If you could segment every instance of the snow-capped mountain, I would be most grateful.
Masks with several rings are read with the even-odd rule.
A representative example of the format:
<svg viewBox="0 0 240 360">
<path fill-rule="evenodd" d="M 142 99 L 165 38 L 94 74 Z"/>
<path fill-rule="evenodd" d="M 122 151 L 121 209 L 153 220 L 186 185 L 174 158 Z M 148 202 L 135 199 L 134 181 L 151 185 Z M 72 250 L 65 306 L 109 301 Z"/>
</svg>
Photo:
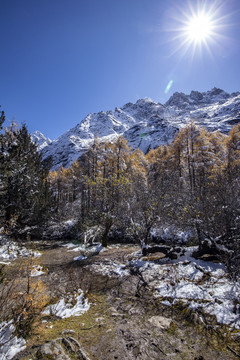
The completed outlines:
<svg viewBox="0 0 240 360">
<path fill-rule="evenodd" d="M 134 149 L 139 148 L 145 153 L 151 149 L 163 144 L 170 143 L 174 138 L 177 132 L 192 120 L 202 126 L 206 126 L 207 130 L 219 130 L 224 133 L 228 133 L 232 126 L 240 121 L 240 92 L 229 94 L 220 89 L 214 88 L 212 90 L 201 93 L 193 90 L 189 95 L 177 92 L 173 94 L 167 102 L 163 105 L 148 98 L 138 100 L 135 104 L 129 103 L 120 108 L 115 108 L 115 110 L 90 114 L 86 117 L 77 125 L 52 142 L 40 133 L 41 147 L 43 158 L 53 157 L 53 169 L 58 169 L 61 165 L 67 167 L 83 153 L 93 141 L 96 135 L 103 141 L 112 140 L 121 135 L 127 139 L 130 146 Z M 43 140 L 49 141 L 47 145 Z"/>
<path fill-rule="evenodd" d="M 49 145 L 52 141 L 51 139 L 45 137 L 41 132 L 37 130 L 38 131 L 34 131 L 31 135 L 32 142 L 36 143 L 38 147 L 39 152 L 40 151 L 45 147 Z"/>
</svg>

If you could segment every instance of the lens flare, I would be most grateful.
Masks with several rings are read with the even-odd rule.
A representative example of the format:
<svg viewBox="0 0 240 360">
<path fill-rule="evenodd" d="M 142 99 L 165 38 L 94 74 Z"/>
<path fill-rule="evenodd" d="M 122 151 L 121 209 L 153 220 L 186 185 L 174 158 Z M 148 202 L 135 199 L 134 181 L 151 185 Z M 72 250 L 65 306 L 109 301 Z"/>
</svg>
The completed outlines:
<svg viewBox="0 0 240 360">
<path fill-rule="evenodd" d="M 167 94 L 171 88 L 173 84 L 173 80 L 170 80 L 167 85 L 165 89 L 164 93 Z"/>
</svg>

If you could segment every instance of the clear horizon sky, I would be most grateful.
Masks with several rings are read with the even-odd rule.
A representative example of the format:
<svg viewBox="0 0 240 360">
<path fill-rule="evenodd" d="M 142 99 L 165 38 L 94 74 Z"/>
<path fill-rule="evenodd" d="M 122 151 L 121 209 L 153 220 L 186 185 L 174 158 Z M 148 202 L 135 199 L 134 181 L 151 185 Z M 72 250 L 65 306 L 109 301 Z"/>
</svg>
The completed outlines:
<svg viewBox="0 0 240 360">
<path fill-rule="evenodd" d="M 177 91 L 189 94 L 192 90 L 207 91 L 216 86 L 230 93 L 240 90 L 240 0 L 77 0 L 0 0 L 1 18 L 0 24 L 1 44 L 0 67 L 1 71 L 0 102 L 8 120 L 14 119 L 19 123 L 25 122 L 29 131 L 40 130 L 45 136 L 55 139 L 66 131 L 79 123 L 88 113 L 110 110 L 145 97 L 149 97 L 158 102 L 165 103 L 172 94 Z M 197 38 L 191 23 L 193 18 L 199 18 L 199 14 L 208 19 L 209 23 L 205 25 L 199 24 L 200 28 L 210 27 L 202 39 Z"/>
</svg>

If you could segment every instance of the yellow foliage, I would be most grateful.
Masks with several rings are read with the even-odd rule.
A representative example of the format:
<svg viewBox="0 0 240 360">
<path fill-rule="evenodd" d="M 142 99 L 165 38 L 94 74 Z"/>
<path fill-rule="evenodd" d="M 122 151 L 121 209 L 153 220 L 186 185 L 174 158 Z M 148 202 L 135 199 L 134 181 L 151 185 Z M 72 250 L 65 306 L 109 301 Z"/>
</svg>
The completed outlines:
<svg viewBox="0 0 240 360">
<path fill-rule="evenodd" d="M 14 314 L 16 321 L 16 330 L 18 334 L 22 336 L 26 336 L 32 331 L 33 325 L 37 320 L 38 316 L 40 315 L 44 308 L 48 303 L 50 299 L 47 293 L 46 287 L 41 279 L 36 279 L 31 276 L 33 271 L 37 265 L 38 261 L 32 257 L 30 257 L 27 262 L 24 263 L 22 268 L 20 272 L 24 272 L 26 276 L 24 283 L 20 278 L 16 283 L 15 292 L 13 292 L 12 297 L 14 299 L 16 306 Z"/>
</svg>

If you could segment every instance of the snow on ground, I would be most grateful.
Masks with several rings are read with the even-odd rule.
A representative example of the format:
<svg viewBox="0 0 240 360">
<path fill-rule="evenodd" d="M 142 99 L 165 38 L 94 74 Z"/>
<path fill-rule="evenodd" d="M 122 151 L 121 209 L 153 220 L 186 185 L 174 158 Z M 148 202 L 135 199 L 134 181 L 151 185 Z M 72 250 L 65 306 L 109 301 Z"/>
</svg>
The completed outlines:
<svg viewBox="0 0 240 360">
<path fill-rule="evenodd" d="M 72 243 L 68 243 L 62 246 L 69 248 L 68 249 L 68 251 L 80 252 L 80 254 L 79 256 L 74 258 L 74 260 L 83 260 L 81 259 L 85 258 L 88 258 L 86 257 L 108 250 L 99 243 L 96 243 L 90 246 L 87 244 L 83 244 L 77 245 Z M 80 257 L 84 257 L 82 258 Z"/>
<path fill-rule="evenodd" d="M 68 244 L 63 244 L 62 247 L 65 247 L 69 249 L 74 248 L 77 246 L 76 244 L 72 243 L 66 243 Z"/>
<path fill-rule="evenodd" d="M 43 267 L 40 265 L 33 265 L 31 272 L 31 277 L 35 277 L 43 275 L 47 272 L 45 271 L 43 271 Z"/>
<path fill-rule="evenodd" d="M 111 249 L 126 248 L 130 247 L 129 246 L 128 244 L 117 244 L 109 245 L 107 248 L 102 246 L 101 243 L 94 243 L 91 245 L 87 244 L 80 244 L 68 243 L 61 246 L 68 248 L 68 251 L 80 252 L 81 256 L 79 256 L 80 259 L 82 255 L 85 258 L 89 257 L 87 256 L 95 255 L 102 252 L 107 251 Z M 131 247 L 134 247 L 139 248 L 139 246 L 132 245 L 134 246 Z M 79 260 L 77 256 L 74 260 Z"/>
<path fill-rule="evenodd" d="M 240 307 L 238 302 L 240 295 L 240 284 L 229 279 L 227 275 L 227 271 L 224 265 L 201 260 L 197 260 L 190 256 L 195 247 L 192 247 L 181 257 L 177 260 L 167 262 L 163 258 L 160 263 L 156 264 L 149 262 L 140 268 L 144 279 L 155 291 L 155 296 L 162 298 L 163 303 L 171 305 L 181 301 L 193 309 L 198 309 L 215 316 L 219 323 L 231 325 L 233 327 L 240 329 Z M 139 266 L 139 262 L 135 265 Z"/>
<path fill-rule="evenodd" d="M 0 259 L 7 260 L 12 260 L 17 258 L 18 257 L 27 257 L 31 256 L 38 257 L 42 256 L 40 252 L 34 251 L 18 244 L 16 242 L 4 240 L 0 238 Z"/>
<path fill-rule="evenodd" d="M 103 264 L 102 262 L 91 264 L 90 266 L 86 266 L 94 270 L 95 272 L 100 273 L 103 275 L 108 275 L 109 277 L 116 276 L 116 275 L 121 277 L 124 276 L 129 275 L 129 268 L 128 270 L 125 264 L 123 264 L 109 260 L 108 263 L 106 260 Z"/>
<path fill-rule="evenodd" d="M 82 255 L 78 256 L 73 258 L 75 259 L 73 260 L 77 261 L 81 261 L 87 259 L 87 257 Z"/>
<path fill-rule="evenodd" d="M 12 320 L 8 322 L 4 322 L 0 323 L 0 360 L 9 360 L 13 358 L 16 354 L 25 349 L 26 345 L 25 347 L 26 342 L 23 338 L 19 338 L 15 336 L 14 335 L 15 328 L 13 324 L 13 320 Z"/>
<path fill-rule="evenodd" d="M 227 273 L 221 268 L 212 267 L 210 263 L 198 265 L 197 262 L 185 263 L 180 263 L 172 265 L 162 265 L 158 274 L 158 279 L 154 279 L 152 284 L 156 291 L 155 295 L 169 300 L 173 304 L 179 301 L 186 303 L 191 309 L 200 309 L 207 313 L 214 315 L 219 323 L 231 325 L 236 328 L 240 329 L 239 304 L 235 305 L 235 301 L 238 301 L 240 294 L 240 284 L 232 281 L 227 278 Z M 151 277 L 155 277 L 153 273 L 144 273 L 144 277 L 151 281 Z"/>
<path fill-rule="evenodd" d="M 48 315 L 55 315 L 61 318 L 67 318 L 73 316 L 79 316 L 90 309 L 90 304 L 88 303 L 88 299 L 84 297 L 84 293 L 80 288 L 77 292 L 72 295 L 68 296 L 68 298 L 67 299 L 63 298 L 59 300 L 56 304 L 50 305 L 44 310 L 43 314 Z"/>
<path fill-rule="evenodd" d="M 130 255 L 135 256 L 135 260 L 128 261 L 126 264 L 110 261 L 99 262 L 91 265 L 91 269 L 104 275 L 113 276 L 129 276 L 129 268 L 138 268 L 144 279 L 154 291 L 154 296 L 161 298 L 163 303 L 170 306 L 175 304 L 180 301 L 184 303 L 192 309 L 202 311 L 216 316 L 218 323 L 227 324 L 240 330 L 240 306 L 239 302 L 240 294 L 240 283 L 232 281 L 228 277 L 227 270 L 223 264 L 194 259 L 191 255 L 197 247 L 188 247 L 184 256 L 179 257 L 177 260 L 170 260 L 167 258 L 160 259 L 158 263 L 150 261 L 145 261 L 141 259 L 139 250 Z"/>
</svg>

